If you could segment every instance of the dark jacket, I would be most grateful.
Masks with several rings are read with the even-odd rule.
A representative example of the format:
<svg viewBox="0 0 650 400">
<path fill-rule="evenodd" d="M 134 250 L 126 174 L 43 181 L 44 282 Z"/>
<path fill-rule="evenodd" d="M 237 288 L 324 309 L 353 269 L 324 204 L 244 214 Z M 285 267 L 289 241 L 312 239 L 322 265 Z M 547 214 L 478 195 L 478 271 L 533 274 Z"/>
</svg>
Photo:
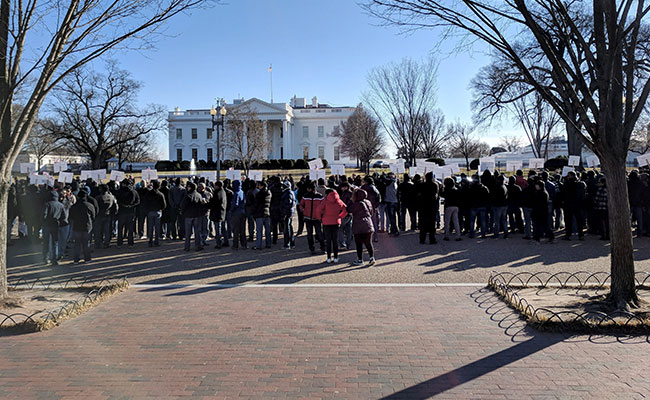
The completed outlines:
<svg viewBox="0 0 650 400">
<path fill-rule="evenodd" d="M 169 189 L 168 202 L 170 207 L 178 209 L 186 195 L 186 189 L 181 186 L 174 185 Z"/>
<path fill-rule="evenodd" d="M 369 200 L 373 206 L 373 209 L 377 209 L 377 208 L 381 202 L 381 196 L 376 186 L 366 183 L 360 188 L 365 191 L 367 195 L 367 200 Z"/>
<path fill-rule="evenodd" d="M 272 195 L 268 189 L 265 188 L 258 191 L 255 196 L 255 205 L 253 213 L 253 218 L 261 218 L 270 217 L 271 213 L 271 209 Z"/>
<path fill-rule="evenodd" d="M 319 193 L 314 191 L 312 192 L 306 192 L 300 202 L 299 208 L 303 213 L 304 219 L 311 220 L 318 220 L 316 213 L 319 207 L 321 202 L 323 201 L 323 196 Z"/>
<path fill-rule="evenodd" d="M 508 191 L 506 186 L 496 183 L 493 185 L 493 189 L 491 189 L 491 202 L 492 206 L 497 207 L 503 207 L 507 206 Z"/>
<path fill-rule="evenodd" d="M 180 211 L 184 218 L 197 218 L 203 215 L 203 205 L 202 203 L 203 197 L 195 190 L 191 191 L 187 191 L 185 196 L 181 202 Z"/>
<path fill-rule="evenodd" d="M 427 174 L 424 182 L 418 185 L 418 210 L 421 218 L 431 218 L 435 217 L 439 210 L 438 208 L 439 194 L 439 188 L 437 183 L 433 181 L 431 174 Z"/>
<path fill-rule="evenodd" d="M 253 216 L 255 211 L 256 201 L 256 196 L 259 190 L 255 187 L 250 188 L 246 193 L 245 200 L 245 205 L 246 215 L 249 216 Z"/>
<path fill-rule="evenodd" d="M 245 215 L 246 211 L 246 203 L 244 193 L 242 189 L 241 191 L 240 185 L 240 181 L 233 181 L 233 196 L 231 204 L 229 210 L 232 216 L 240 216 Z"/>
<path fill-rule="evenodd" d="M 133 187 L 126 185 L 122 185 L 118 191 L 117 199 L 118 207 L 119 207 L 118 214 L 123 215 L 134 214 L 136 209 L 140 202 L 140 198 L 138 193 Z"/>
<path fill-rule="evenodd" d="M 548 216 L 548 206 L 549 196 L 545 189 L 540 190 L 534 190 L 532 197 L 532 211 L 531 215 L 532 219 L 541 220 L 545 220 Z"/>
<path fill-rule="evenodd" d="M 644 205 L 644 196 L 645 190 L 644 185 L 640 178 L 634 176 L 630 176 L 628 183 L 628 188 L 629 202 L 631 207 L 640 207 Z"/>
<path fill-rule="evenodd" d="M 118 208 L 118 204 L 116 199 L 111 193 L 107 191 L 106 193 L 98 195 L 95 199 L 98 204 L 97 217 L 108 217 L 112 214 L 117 212 Z"/>
<path fill-rule="evenodd" d="M 573 181 L 567 180 L 562 187 L 563 191 L 562 195 L 563 207 L 564 208 L 572 209 L 584 207 L 585 203 L 586 195 L 586 186 L 584 182 L 580 181 Z"/>
<path fill-rule="evenodd" d="M 366 192 L 361 189 L 355 192 L 356 201 L 350 204 L 347 208 L 348 213 L 352 214 L 352 228 L 353 234 L 365 234 L 374 232 L 374 228 L 372 220 L 373 211 L 373 207 L 369 200 L 366 199 Z"/>
<path fill-rule="evenodd" d="M 398 195 L 399 193 L 399 200 L 403 205 L 410 206 L 415 205 L 417 197 L 417 194 L 415 186 L 413 182 L 409 180 L 409 181 L 402 182 L 399 186 Z"/>
<path fill-rule="evenodd" d="M 281 213 L 282 217 L 290 217 L 294 214 L 296 207 L 296 200 L 294 192 L 291 189 L 291 183 L 287 181 L 284 185 L 284 189 L 282 193 L 281 202 Z"/>
<path fill-rule="evenodd" d="M 507 185 L 508 195 L 508 199 L 507 203 L 509 208 L 514 209 L 521 207 L 522 197 L 522 188 L 515 183 Z"/>
<path fill-rule="evenodd" d="M 460 207 L 460 191 L 456 187 L 452 185 L 453 186 L 445 186 L 442 191 L 441 196 L 445 199 L 444 204 L 445 208 L 452 207 Z"/>
<path fill-rule="evenodd" d="M 227 205 L 227 198 L 225 190 L 222 188 L 215 188 L 215 192 L 214 192 L 209 204 L 210 212 L 210 221 L 224 221 L 226 217 Z"/>
<path fill-rule="evenodd" d="M 166 202 L 165 195 L 157 189 L 152 189 L 147 191 L 146 196 L 146 207 L 145 212 L 162 211 L 166 208 Z"/>
<path fill-rule="evenodd" d="M 93 205 L 88 201 L 88 197 L 84 196 L 78 198 L 76 203 L 71 207 L 69 215 L 70 224 L 73 232 L 83 232 L 90 233 L 93 228 L 93 221 L 96 215 L 96 211 Z"/>
<path fill-rule="evenodd" d="M 279 219 L 282 217 L 281 204 L 283 188 L 282 184 L 279 182 L 273 182 L 268 188 L 271 194 L 270 211 L 270 216 L 275 219 Z"/>
<path fill-rule="evenodd" d="M 470 186 L 469 190 L 470 202 L 470 207 L 473 208 L 487 207 L 489 205 L 490 199 L 489 200 L 490 194 L 489 189 L 485 185 L 480 182 L 473 182 Z"/>
<path fill-rule="evenodd" d="M 59 226 L 63 226 L 65 219 L 65 212 L 63 204 L 59 200 L 59 194 L 55 191 L 50 192 L 51 199 L 45 203 L 44 211 L 43 216 L 43 226 L 52 229 L 58 229 Z"/>
</svg>

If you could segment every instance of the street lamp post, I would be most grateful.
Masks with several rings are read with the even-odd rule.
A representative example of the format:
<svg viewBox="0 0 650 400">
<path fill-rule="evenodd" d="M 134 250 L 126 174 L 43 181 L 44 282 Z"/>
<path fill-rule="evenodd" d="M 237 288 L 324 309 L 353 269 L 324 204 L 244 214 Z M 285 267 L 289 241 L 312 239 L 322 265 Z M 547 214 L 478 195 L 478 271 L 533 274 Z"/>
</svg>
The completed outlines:
<svg viewBox="0 0 650 400">
<path fill-rule="evenodd" d="M 216 131 L 217 161 L 216 159 L 217 167 L 217 180 L 220 181 L 221 158 L 220 137 L 219 127 L 220 125 L 222 134 L 224 130 L 224 121 L 226 113 L 225 101 L 221 98 L 220 104 L 218 110 L 213 106 L 210 111 L 210 113 L 212 120 L 212 130 Z M 220 119 L 216 118 L 218 113 L 221 118 Z M 217 129 L 215 130 L 215 125 Z"/>
</svg>

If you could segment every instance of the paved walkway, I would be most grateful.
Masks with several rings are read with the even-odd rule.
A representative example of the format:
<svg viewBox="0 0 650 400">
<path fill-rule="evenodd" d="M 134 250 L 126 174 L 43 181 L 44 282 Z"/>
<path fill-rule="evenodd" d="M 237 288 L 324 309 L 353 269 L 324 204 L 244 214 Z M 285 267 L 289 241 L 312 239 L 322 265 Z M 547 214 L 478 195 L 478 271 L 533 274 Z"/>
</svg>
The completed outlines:
<svg viewBox="0 0 650 400">
<path fill-rule="evenodd" d="M 70 261 L 56 268 L 41 265 L 40 247 L 16 245 L 10 248 L 8 256 L 9 280 L 24 278 L 30 280 L 43 277 L 70 278 L 118 278 L 127 276 L 132 283 L 165 284 L 182 284 L 205 283 L 215 284 L 288 283 L 408 283 L 465 282 L 486 283 L 491 271 L 546 271 L 551 272 L 610 271 L 609 244 L 589 235 L 586 241 L 559 241 L 555 244 L 532 245 L 519 234 L 507 239 L 466 239 L 460 242 L 440 242 L 435 245 L 420 245 L 416 234 L 409 232 L 396 238 L 382 234 L 377 249 L 377 266 L 372 268 L 352 266 L 355 256 L 353 251 L 342 252 L 340 264 L 325 264 L 325 255 L 312 256 L 308 251 L 305 234 L 299 237 L 296 250 L 283 250 L 279 244 L 268 250 L 259 251 L 223 249 L 218 251 L 209 246 L 202 252 L 184 252 L 182 243 L 165 241 L 159 248 L 148 248 L 146 242 L 140 241 L 133 247 L 112 248 L 94 251 L 92 264 L 74 266 Z M 650 272 L 650 238 L 635 238 L 636 270 Z"/>
<path fill-rule="evenodd" d="M 224 289 L 207 286 L 133 288 L 53 330 L 36 334 L 0 337 L 0 397 L 22 399 L 82 398 L 86 399 L 195 397 L 200 398 L 301 398 L 404 399 L 441 398 L 530 399 L 638 399 L 650 397 L 650 341 L 647 337 L 625 338 L 577 336 L 573 337 L 522 330 L 521 322 L 486 289 L 460 287 L 292 287 L 241 287 Z"/>
</svg>

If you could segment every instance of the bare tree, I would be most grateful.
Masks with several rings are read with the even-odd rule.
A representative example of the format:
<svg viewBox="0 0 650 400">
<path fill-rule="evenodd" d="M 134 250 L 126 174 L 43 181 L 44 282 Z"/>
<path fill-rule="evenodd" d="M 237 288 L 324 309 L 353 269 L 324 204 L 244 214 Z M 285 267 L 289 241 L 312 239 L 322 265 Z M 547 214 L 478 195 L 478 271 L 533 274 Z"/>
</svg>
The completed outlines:
<svg viewBox="0 0 650 400">
<path fill-rule="evenodd" d="M 154 153 L 153 145 L 154 139 L 154 132 L 150 135 L 138 136 L 134 138 L 130 138 L 134 128 L 132 129 L 129 122 L 123 126 L 120 126 L 116 134 L 118 137 L 125 137 L 127 140 L 118 140 L 119 144 L 114 149 L 114 155 L 118 160 L 118 169 L 122 169 L 123 164 L 127 162 L 133 163 L 140 162 L 156 161 L 157 157 Z"/>
<path fill-rule="evenodd" d="M 470 159 L 478 158 L 484 155 L 489 154 L 490 146 L 476 138 L 474 128 L 470 125 L 457 121 L 448 125 L 448 132 L 450 139 L 450 153 L 452 157 L 461 157 L 465 159 L 467 169 L 469 169 L 470 163 Z"/>
<path fill-rule="evenodd" d="M 41 122 L 37 122 L 33 127 L 27 139 L 24 144 L 23 149 L 26 153 L 32 155 L 36 158 L 37 162 L 36 170 L 39 171 L 41 167 L 42 160 L 47 156 L 65 147 L 64 141 L 57 137 L 50 134 L 43 126 Z"/>
<path fill-rule="evenodd" d="M 585 145 L 597 155 L 608 174 L 608 200 L 611 237 L 611 288 L 608 300 L 618 309 L 637 307 L 639 302 L 635 289 L 634 265 L 632 235 L 627 188 L 625 163 L 632 132 L 650 94 L 650 81 L 648 77 L 649 57 L 644 23 L 650 9 L 644 0 L 605 0 L 590 2 L 570 2 L 555 0 L 529 2 L 522 0 L 499 2 L 487 0 L 464 0 L 452 3 L 426 0 L 373 0 L 368 2 L 367 9 L 386 22 L 409 28 L 442 28 L 446 34 L 462 33 L 472 40 L 480 40 L 512 62 L 526 80 L 554 109 L 568 126 L 572 127 Z M 533 64 L 517 50 L 516 41 L 522 33 L 533 37 L 540 51 L 541 60 Z M 547 65 L 551 82 L 541 81 L 533 74 L 539 65 Z"/>
<path fill-rule="evenodd" d="M 499 146 L 503 148 L 509 152 L 516 152 L 523 148 L 521 138 L 517 136 L 510 136 L 506 135 L 501 137 L 499 144 Z"/>
<path fill-rule="evenodd" d="M 146 137 L 163 128 L 165 111 L 163 107 L 158 105 L 149 105 L 146 110 L 141 110 L 136 107 L 137 93 L 142 85 L 132 79 L 127 71 L 118 69 L 115 63 L 108 62 L 105 75 L 81 69 L 74 70 L 54 91 L 53 117 L 55 122 L 45 126 L 52 136 L 67 142 L 80 153 L 88 155 L 93 169 L 105 166 L 106 160 L 116 153 L 119 146 L 123 150 L 126 145 L 141 145 L 151 140 Z M 132 149 L 136 152 L 140 149 Z"/>
<path fill-rule="evenodd" d="M 420 131 L 420 144 L 418 148 L 418 158 L 443 158 L 449 145 L 450 133 L 445 121 L 445 116 L 439 108 L 423 114 L 418 120 L 418 128 Z"/>
<path fill-rule="evenodd" d="M 46 96 L 71 72 L 117 48 L 125 50 L 131 48 L 145 49 L 152 46 L 162 27 L 173 17 L 203 4 L 209 0 L 118 0 L 107 2 L 92 0 L 76 0 L 49 2 L 2 0 L 0 4 L 0 298 L 7 296 L 6 243 L 7 199 L 11 178 L 11 169 L 30 132 Z M 24 106 L 17 117 L 12 118 L 12 107 L 19 92 L 25 97 Z"/>
<path fill-rule="evenodd" d="M 271 141 L 267 132 L 265 131 L 263 122 L 259 118 L 256 112 L 250 107 L 247 102 L 237 106 L 233 106 L 228 109 L 228 113 L 227 128 L 224 133 L 224 147 L 229 149 L 232 153 L 234 157 L 242 162 L 245 173 L 248 174 L 252 162 L 266 157 L 271 147 Z"/>
<path fill-rule="evenodd" d="M 424 115 L 434 110 L 436 102 L 436 73 L 436 64 L 433 59 L 420 63 L 410 59 L 404 59 L 398 64 L 394 63 L 372 70 L 368 76 L 369 91 L 364 94 L 364 101 L 376 116 L 384 129 L 397 148 L 402 148 L 406 158 L 414 166 L 418 150 L 421 144 L 422 132 L 419 125 Z"/>
<path fill-rule="evenodd" d="M 361 162 L 361 168 L 369 174 L 370 160 L 379 156 L 382 152 L 384 145 L 384 139 L 379 130 L 379 122 L 370 114 L 365 109 L 360 103 L 351 116 L 345 121 L 341 122 L 339 126 L 333 131 L 332 136 L 339 138 L 339 144 L 341 149 L 341 153 L 350 157 L 354 157 Z"/>
</svg>

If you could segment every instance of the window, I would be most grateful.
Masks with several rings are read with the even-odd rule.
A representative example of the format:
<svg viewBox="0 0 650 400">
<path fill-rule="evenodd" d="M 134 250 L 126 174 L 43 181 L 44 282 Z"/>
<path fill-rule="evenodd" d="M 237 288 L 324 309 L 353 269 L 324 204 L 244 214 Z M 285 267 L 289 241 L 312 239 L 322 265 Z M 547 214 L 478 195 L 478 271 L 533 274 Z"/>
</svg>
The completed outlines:
<svg viewBox="0 0 650 400">
<path fill-rule="evenodd" d="M 303 146 L 303 158 L 304 160 L 308 160 L 309 158 L 309 146 Z"/>
<path fill-rule="evenodd" d="M 180 147 L 179 149 L 176 149 L 176 158 L 178 162 L 184 161 L 183 160 L 183 151 Z"/>
<path fill-rule="evenodd" d="M 340 160 L 340 148 L 339 146 L 335 146 L 334 149 L 334 160 L 336 161 Z"/>
<path fill-rule="evenodd" d="M 213 150 L 212 148 L 208 148 L 207 151 L 207 161 L 209 162 L 213 161 Z"/>
<path fill-rule="evenodd" d="M 182 138 L 182 128 L 177 128 L 176 131 L 176 138 L 177 140 L 181 140 Z"/>
<path fill-rule="evenodd" d="M 212 139 L 213 137 L 213 129 L 211 128 L 207 128 L 206 131 L 206 138 L 208 139 Z"/>
<path fill-rule="evenodd" d="M 318 137 L 320 138 L 324 137 L 324 127 L 322 126 L 318 126 Z"/>
<path fill-rule="evenodd" d="M 194 159 L 196 162 L 198 159 L 198 149 L 194 148 L 191 149 L 192 159 Z"/>
<path fill-rule="evenodd" d="M 197 128 L 192 128 L 191 131 L 191 138 L 193 139 L 197 139 L 198 137 Z"/>
<path fill-rule="evenodd" d="M 324 146 L 318 146 L 318 157 L 322 159 L 324 159 L 325 158 L 324 153 Z"/>
<path fill-rule="evenodd" d="M 303 126 L 302 129 L 303 138 L 309 138 L 309 127 L 307 126 Z"/>
</svg>

